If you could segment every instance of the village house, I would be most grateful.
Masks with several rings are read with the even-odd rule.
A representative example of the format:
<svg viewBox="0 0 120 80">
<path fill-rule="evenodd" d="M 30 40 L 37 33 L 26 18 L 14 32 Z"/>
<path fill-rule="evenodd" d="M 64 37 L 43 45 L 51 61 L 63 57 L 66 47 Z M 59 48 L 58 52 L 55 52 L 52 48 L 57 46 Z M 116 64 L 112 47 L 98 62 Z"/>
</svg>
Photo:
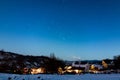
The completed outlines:
<svg viewBox="0 0 120 80">
<path fill-rule="evenodd" d="M 101 71 L 103 68 L 102 61 L 72 61 L 74 62 L 70 62 L 72 63 L 68 65 L 67 63 L 67 66 L 65 68 L 65 72 L 68 73 L 73 73 L 77 74 L 84 73 L 101 73 Z"/>
<path fill-rule="evenodd" d="M 66 66 L 65 69 L 65 73 L 71 73 L 78 74 L 86 72 L 90 71 L 89 70 L 89 64 L 87 63 L 83 63 L 80 61 L 75 61 L 71 63 L 71 65 Z"/>
<path fill-rule="evenodd" d="M 38 68 L 31 68 L 31 72 L 29 73 L 34 74 L 41 74 L 46 73 L 46 69 L 42 67 Z"/>
<path fill-rule="evenodd" d="M 105 69 L 110 69 L 111 68 L 112 69 L 113 64 L 114 66 L 114 61 L 109 59 L 104 59 L 106 60 L 102 60 L 102 64 Z"/>
</svg>

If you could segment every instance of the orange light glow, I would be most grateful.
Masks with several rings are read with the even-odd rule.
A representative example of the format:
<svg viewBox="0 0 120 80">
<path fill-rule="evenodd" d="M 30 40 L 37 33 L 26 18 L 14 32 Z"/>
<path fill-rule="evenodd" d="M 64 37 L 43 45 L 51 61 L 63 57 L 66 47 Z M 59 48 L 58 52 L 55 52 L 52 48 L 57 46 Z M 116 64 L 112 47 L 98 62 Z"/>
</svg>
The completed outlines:
<svg viewBox="0 0 120 80">
<path fill-rule="evenodd" d="M 34 68 L 32 69 L 31 70 L 31 74 L 34 74 L 45 73 L 45 69 L 43 68 L 36 68 L 38 69 Z"/>
</svg>

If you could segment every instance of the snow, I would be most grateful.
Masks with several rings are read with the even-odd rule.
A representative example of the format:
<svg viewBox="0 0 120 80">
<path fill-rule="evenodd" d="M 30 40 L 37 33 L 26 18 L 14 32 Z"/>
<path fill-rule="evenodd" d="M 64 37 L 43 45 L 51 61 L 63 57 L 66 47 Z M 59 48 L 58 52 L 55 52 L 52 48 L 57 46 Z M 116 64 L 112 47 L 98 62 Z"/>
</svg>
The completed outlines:
<svg viewBox="0 0 120 80">
<path fill-rule="evenodd" d="M 4 57 L 5 56 L 1 56 L 0 54 L 0 59 L 3 59 Z"/>
<path fill-rule="evenodd" d="M 24 75 L 10 74 L 6 74 L 0 73 L 0 80 L 120 80 L 120 74 L 88 74 L 74 75 L 57 75 L 45 74 L 31 75 Z"/>
</svg>

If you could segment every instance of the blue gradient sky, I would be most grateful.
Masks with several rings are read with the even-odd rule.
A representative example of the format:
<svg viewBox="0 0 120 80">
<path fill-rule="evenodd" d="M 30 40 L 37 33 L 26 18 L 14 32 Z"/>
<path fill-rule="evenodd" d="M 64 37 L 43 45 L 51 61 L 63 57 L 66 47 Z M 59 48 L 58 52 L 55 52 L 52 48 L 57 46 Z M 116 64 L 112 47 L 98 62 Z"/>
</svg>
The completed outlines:
<svg viewBox="0 0 120 80">
<path fill-rule="evenodd" d="M 15 52 L 27 55 L 45 55 L 49 56 L 50 53 L 55 53 L 55 55 L 63 59 L 71 60 L 80 58 L 81 59 L 98 59 L 111 58 L 116 55 L 120 55 L 120 1 L 118 0 L 0 0 L 0 49 L 3 49 L 7 51 Z"/>
</svg>

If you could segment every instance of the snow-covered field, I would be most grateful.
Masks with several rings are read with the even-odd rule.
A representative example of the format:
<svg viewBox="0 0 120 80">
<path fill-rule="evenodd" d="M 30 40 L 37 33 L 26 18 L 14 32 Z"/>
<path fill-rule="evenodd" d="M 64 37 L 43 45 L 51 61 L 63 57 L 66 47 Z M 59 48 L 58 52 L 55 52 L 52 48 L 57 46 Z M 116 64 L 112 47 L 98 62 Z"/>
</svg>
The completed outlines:
<svg viewBox="0 0 120 80">
<path fill-rule="evenodd" d="M 120 80 L 120 74 L 88 74 L 74 75 L 47 75 L 43 74 L 35 75 L 22 75 L 10 74 L 6 74 L 0 73 L 0 80 Z"/>
</svg>

